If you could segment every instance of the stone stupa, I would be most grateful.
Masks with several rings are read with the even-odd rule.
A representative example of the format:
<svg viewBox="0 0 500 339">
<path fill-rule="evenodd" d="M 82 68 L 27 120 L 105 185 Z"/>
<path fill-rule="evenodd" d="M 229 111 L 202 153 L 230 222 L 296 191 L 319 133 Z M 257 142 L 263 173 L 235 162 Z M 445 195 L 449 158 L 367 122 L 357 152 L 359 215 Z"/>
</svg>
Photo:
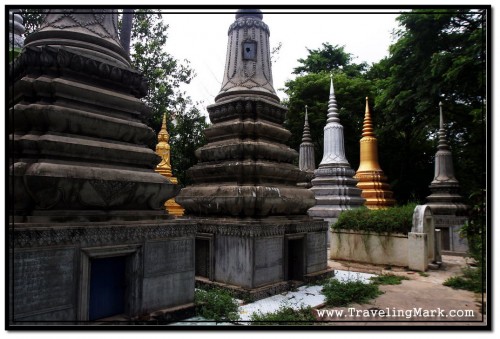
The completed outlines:
<svg viewBox="0 0 500 339">
<path fill-rule="evenodd" d="M 466 240 L 460 237 L 458 233 L 467 220 L 467 211 L 468 207 L 463 203 L 463 199 L 459 193 L 460 188 L 459 183 L 455 176 L 454 171 L 452 154 L 446 138 L 446 131 L 444 127 L 442 105 L 441 101 L 439 104 L 440 115 L 437 151 L 435 157 L 435 167 L 434 178 L 429 187 L 432 193 L 427 198 L 427 205 L 431 208 L 435 221 L 436 228 L 441 229 L 442 245 L 443 250 L 452 252 L 465 253 L 468 248 Z"/>
<path fill-rule="evenodd" d="M 310 219 L 307 215 L 307 209 L 314 205 L 314 196 L 311 191 L 296 185 L 305 180 L 305 173 L 293 164 L 299 154 L 284 144 L 291 134 L 283 126 L 287 109 L 281 105 L 273 86 L 269 42 L 270 29 L 263 21 L 261 10 L 247 9 L 237 11 L 234 23 L 230 25 L 228 32 L 227 56 L 221 89 L 213 104 L 207 107 L 213 125 L 204 131 L 209 143 L 197 150 L 198 164 L 186 171 L 193 184 L 183 189 L 176 199 L 186 210 L 185 214 L 200 217 L 196 246 L 196 269 L 197 279 L 206 283 L 223 283 L 251 294 L 254 299 L 289 288 L 287 280 L 307 280 L 327 269 L 326 254 L 326 223 Z"/>
<path fill-rule="evenodd" d="M 351 167 L 345 155 L 343 127 L 338 116 L 337 107 L 333 84 L 333 79 L 330 79 L 330 93 L 328 107 L 327 123 L 324 129 L 324 152 L 322 160 L 318 168 L 314 173 L 315 177 L 312 181 L 312 189 L 316 198 L 316 205 L 308 210 L 309 215 L 315 218 L 320 218 L 326 220 L 331 223 L 335 222 L 342 211 L 355 208 L 362 206 L 365 200 L 361 196 L 361 189 L 356 187 L 357 181 L 354 177 L 355 172 Z"/>
<path fill-rule="evenodd" d="M 166 313 L 192 310 L 194 299 L 194 250 L 196 223 L 189 221 L 176 222 L 166 213 L 163 203 L 178 192 L 178 186 L 153 170 L 161 159 L 153 150 L 156 133 L 142 122 L 142 116 L 150 109 L 140 100 L 148 92 L 146 78 L 132 67 L 118 39 L 118 12 L 108 9 L 49 9 L 39 30 L 26 37 L 24 49 L 11 65 L 9 74 L 10 86 L 8 124 L 10 159 L 9 193 L 11 198 L 9 212 L 10 226 L 9 259 L 11 270 L 9 284 L 9 319 L 12 325 L 26 325 L 83 324 L 112 316 L 125 322 L 139 318 L 146 321 L 154 312 L 157 321 Z"/>
<path fill-rule="evenodd" d="M 362 137 L 360 140 L 360 164 L 355 176 L 358 181 L 357 187 L 362 189 L 362 196 L 365 200 L 365 206 L 371 209 L 379 209 L 394 206 L 395 202 L 392 191 L 387 183 L 387 178 L 379 165 L 377 141 L 373 130 L 372 121 L 368 98 L 367 96 L 365 115 L 363 125 Z"/>
<path fill-rule="evenodd" d="M 307 105 L 305 107 L 305 118 L 302 142 L 300 145 L 299 154 L 299 169 L 306 173 L 306 181 L 302 183 L 299 183 L 299 185 L 309 188 L 311 187 L 311 181 L 314 177 L 315 163 L 314 149 L 314 145 L 312 141 L 309 127 Z"/>
</svg>

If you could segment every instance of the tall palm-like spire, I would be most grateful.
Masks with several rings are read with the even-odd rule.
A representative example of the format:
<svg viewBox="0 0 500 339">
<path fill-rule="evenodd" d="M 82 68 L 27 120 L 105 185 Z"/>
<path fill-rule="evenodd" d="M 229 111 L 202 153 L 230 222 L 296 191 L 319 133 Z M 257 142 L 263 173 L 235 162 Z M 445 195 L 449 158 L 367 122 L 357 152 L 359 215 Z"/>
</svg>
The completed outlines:
<svg viewBox="0 0 500 339">
<path fill-rule="evenodd" d="M 371 113 L 369 105 L 369 98 L 366 96 L 366 106 L 363 126 L 362 137 L 360 140 L 360 164 L 355 176 L 358 181 L 357 187 L 363 190 L 362 197 L 365 198 L 365 205 L 371 209 L 376 209 L 393 206 L 396 202 L 392 198 L 393 194 L 389 189 L 389 185 L 386 183 L 387 179 L 382 170 L 379 164 L 378 157 L 378 147 L 373 128 Z"/>
</svg>

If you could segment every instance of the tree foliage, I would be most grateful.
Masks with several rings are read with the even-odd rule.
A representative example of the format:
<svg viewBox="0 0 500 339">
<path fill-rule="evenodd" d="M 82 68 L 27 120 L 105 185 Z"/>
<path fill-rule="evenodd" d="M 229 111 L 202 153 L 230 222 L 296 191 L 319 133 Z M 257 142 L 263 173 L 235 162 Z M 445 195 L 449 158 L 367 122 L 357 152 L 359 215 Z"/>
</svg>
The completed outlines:
<svg viewBox="0 0 500 339">
<path fill-rule="evenodd" d="M 326 122 L 329 80 L 329 73 L 332 72 L 341 123 L 344 127 L 346 156 L 354 170 L 359 165 L 359 146 L 366 96 L 370 97 L 375 132 L 379 146 L 379 160 L 400 205 L 410 201 L 424 202 L 430 192 L 428 187 L 433 178 L 439 119 L 439 102 L 442 101 L 447 138 L 452 148 L 456 176 L 460 183 L 463 197 L 486 185 L 486 127 L 485 123 L 486 69 L 486 14 L 482 10 L 466 9 L 434 10 L 415 10 L 401 14 L 397 19 L 400 25 L 399 29 L 395 34 L 397 40 L 390 48 L 389 56 L 369 67 L 364 63 L 355 65 L 353 56 L 337 45 L 326 43 L 319 49 L 308 49 L 309 56 L 297 60 L 301 64 L 293 70 L 297 77 L 285 84 L 285 91 L 289 97 L 284 103 L 289 109 L 286 124 L 293 134 L 289 145 L 298 150 L 301 140 L 304 118 L 304 106 L 308 104 L 311 132 L 316 152 L 316 163 L 320 162 L 323 150 L 323 128 Z"/>
<path fill-rule="evenodd" d="M 321 161 L 323 153 L 323 129 L 326 123 L 330 85 L 330 75 L 333 74 L 333 80 L 335 95 L 338 105 L 339 116 L 344 129 L 346 156 L 352 167 L 359 165 L 359 140 L 365 108 L 365 96 L 372 96 L 374 92 L 371 84 L 363 73 L 365 66 L 351 63 L 352 56 L 344 51 L 343 47 L 333 46 L 323 43 L 324 50 L 308 50 L 311 54 L 305 59 L 298 59 L 303 65 L 295 68 L 295 72 L 302 74 L 285 83 L 285 92 L 289 98 L 283 102 L 289 109 L 285 125 L 293 133 L 288 145 L 295 149 L 299 148 L 301 141 L 304 124 L 305 106 L 308 105 L 308 113 L 312 139 L 315 146 L 315 154 L 316 166 Z M 327 61 L 327 56 L 331 56 L 335 60 Z"/>
<path fill-rule="evenodd" d="M 437 141 L 436 133 L 439 127 L 439 101 L 443 102 L 444 119 L 448 134 L 447 138 L 452 148 L 456 175 L 466 196 L 476 188 L 485 186 L 485 76 L 485 35 L 484 14 L 478 10 L 415 10 L 397 17 L 401 28 L 397 33 L 398 41 L 390 47 L 390 56 L 373 67 L 372 75 L 378 91 L 375 109 L 381 113 L 382 122 L 377 127 L 381 153 L 380 157 L 387 175 L 398 178 L 394 188 L 397 200 L 404 201 L 415 199 L 422 200 L 429 194 L 428 187 L 433 177 L 433 164 Z"/>
</svg>

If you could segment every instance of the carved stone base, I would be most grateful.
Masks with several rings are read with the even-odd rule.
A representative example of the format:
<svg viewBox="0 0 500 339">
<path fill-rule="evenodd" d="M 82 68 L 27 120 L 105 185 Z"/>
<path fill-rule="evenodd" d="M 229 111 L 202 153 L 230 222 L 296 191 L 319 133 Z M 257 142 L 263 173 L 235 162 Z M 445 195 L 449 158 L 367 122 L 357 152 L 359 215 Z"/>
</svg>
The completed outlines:
<svg viewBox="0 0 500 339">
<path fill-rule="evenodd" d="M 327 269 L 327 244 L 326 239 L 327 223 L 305 217 L 288 218 L 282 217 L 271 217 L 262 219 L 213 218 L 199 219 L 196 244 L 196 270 L 199 277 L 223 284 L 235 285 L 247 290 L 269 286 L 291 280 L 304 281 L 306 276 Z M 205 253 L 199 257 L 197 253 Z"/>
<path fill-rule="evenodd" d="M 154 312 L 194 302 L 194 252 L 196 224 L 186 220 L 180 221 L 170 220 L 163 221 L 122 222 L 118 223 L 16 224 L 10 230 L 9 262 L 11 271 L 9 275 L 10 299 L 11 311 L 9 320 L 12 326 L 32 324 L 48 325 L 61 324 L 83 324 L 100 319 L 91 319 L 90 315 L 95 308 L 91 303 L 100 295 L 98 290 L 108 288 L 104 272 L 100 284 L 95 285 L 93 279 L 100 279 L 93 266 L 111 258 L 124 266 L 120 280 L 124 287 L 123 306 L 115 313 L 104 317 L 120 315 L 128 319 L 138 319 Z"/>
</svg>

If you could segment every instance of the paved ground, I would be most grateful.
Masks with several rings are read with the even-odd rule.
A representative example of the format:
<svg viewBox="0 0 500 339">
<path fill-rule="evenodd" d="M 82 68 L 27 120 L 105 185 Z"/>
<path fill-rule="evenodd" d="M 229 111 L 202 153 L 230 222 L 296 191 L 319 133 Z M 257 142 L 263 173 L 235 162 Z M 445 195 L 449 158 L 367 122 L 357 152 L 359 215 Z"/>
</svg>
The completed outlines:
<svg viewBox="0 0 500 339">
<path fill-rule="evenodd" d="M 441 284 L 448 278 L 461 273 L 461 268 L 467 265 L 466 259 L 462 257 L 450 256 L 443 256 L 443 266 L 438 270 L 430 270 L 422 275 L 416 272 L 408 271 L 403 268 L 397 268 L 336 261 L 329 261 L 329 265 L 336 270 L 336 279 L 345 280 L 361 280 L 367 282 L 371 275 L 392 274 L 408 277 L 399 285 L 381 285 L 379 289 L 385 293 L 367 304 L 360 305 L 354 304 L 348 307 L 329 309 L 324 304 L 325 298 L 321 293 L 321 286 L 304 286 L 294 291 L 285 293 L 244 305 L 240 306 L 240 319 L 244 321 L 250 320 L 250 315 L 258 310 L 262 313 L 273 312 L 281 306 L 288 306 L 296 308 L 303 306 L 310 306 L 317 309 L 317 319 L 322 321 L 319 326 L 451 326 L 486 326 L 486 317 L 480 313 L 480 305 L 481 295 L 462 290 L 456 290 Z M 198 325 L 233 325 L 235 324 L 208 323 L 203 318 L 193 318 L 175 325 L 193 326 Z"/>
</svg>

